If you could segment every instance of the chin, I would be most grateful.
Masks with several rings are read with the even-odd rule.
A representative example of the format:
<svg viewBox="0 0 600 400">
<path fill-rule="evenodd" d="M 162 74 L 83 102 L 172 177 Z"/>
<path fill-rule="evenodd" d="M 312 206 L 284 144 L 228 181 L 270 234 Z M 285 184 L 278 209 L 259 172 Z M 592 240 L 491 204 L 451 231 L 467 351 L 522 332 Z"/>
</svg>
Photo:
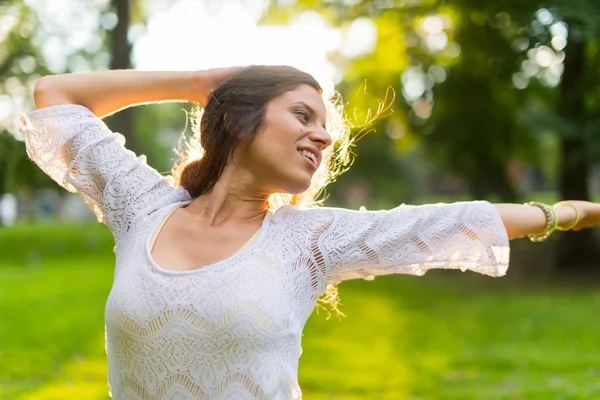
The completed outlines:
<svg viewBox="0 0 600 400">
<path fill-rule="evenodd" d="M 304 181 L 289 182 L 287 183 L 282 191 L 282 192 L 293 195 L 298 195 L 303 193 L 309 189 L 311 185 L 311 180 L 305 181 L 307 180 L 302 180 Z"/>
<path fill-rule="evenodd" d="M 307 191 L 311 187 L 313 175 L 306 172 L 308 171 L 294 171 L 291 173 L 280 175 L 277 180 L 273 182 L 271 186 L 274 192 L 280 193 L 284 193 L 292 195 L 298 195 Z"/>
<path fill-rule="evenodd" d="M 295 188 L 291 190 L 286 190 L 285 192 L 292 195 L 299 195 L 305 192 L 309 189 L 310 185 L 306 186 L 301 187 L 303 188 Z"/>
</svg>

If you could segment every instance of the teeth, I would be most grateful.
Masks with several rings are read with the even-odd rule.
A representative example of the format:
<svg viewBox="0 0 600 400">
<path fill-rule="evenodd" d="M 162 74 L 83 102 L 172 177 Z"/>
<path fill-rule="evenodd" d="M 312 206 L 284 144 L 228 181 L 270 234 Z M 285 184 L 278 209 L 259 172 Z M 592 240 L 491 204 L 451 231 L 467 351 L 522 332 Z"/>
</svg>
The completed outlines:
<svg viewBox="0 0 600 400">
<path fill-rule="evenodd" d="M 317 159 L 315 155 L 313 153 L 306 150 L 298 150 L 299 153 L 304 156 L 312 160 L 315 164 L 316 166 L 317 162 Z"/>
</svg>

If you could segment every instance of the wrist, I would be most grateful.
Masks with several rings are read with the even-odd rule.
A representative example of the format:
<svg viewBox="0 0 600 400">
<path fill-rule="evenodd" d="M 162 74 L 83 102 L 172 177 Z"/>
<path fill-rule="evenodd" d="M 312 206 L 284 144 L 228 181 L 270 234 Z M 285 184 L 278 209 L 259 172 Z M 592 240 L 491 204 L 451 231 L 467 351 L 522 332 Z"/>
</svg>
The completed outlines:
<svg viewBox="0 0 600 400">
<path fill-rule="evenodd" d="M 206 106 L 208 99 L 211 95 L 211 93 L 227 80 L 239 73 L 243 71 L 246 67 L 229 67 L 227 68 L 216 68 L 204 70 L 200 70 L 195 72 L 196 89 L 195 102 L 199 103 L 203 106 Z"/>
<path fill-rule="evenodd" d="M 524 204 L 527 206 L 534 207 L 540 209 L 543 213 L 545 217 L 545 223 L 543 229 L 538 229 L 532 232 L 527 235 L 531 241 L 536 242 L 541 242 L 546 240 L 557 228 L 558 219 L 554 208 L 546 204 L 539 202 L 533 201 Z"/>
<path fill-rule="evenodd" d="M 197 70 L 189 73 L 188 79 L 188 83 L 186 88 L 188 91 L 188 100 L 191 102 L 200 104 L 205 107 L 209 95 L 209 91 L 211 88 L 212 76 L 211 78 L 210 70 Z"/>
<path fill-rule="evenodd" d="M 581 217 L 581 212 L 576 209 L 575 206 L 569 203 L 560 202 L 553 206 L 558 219 L 558 224 L 559 230 L 570 230 L 578 221 Z"/>
</svg>

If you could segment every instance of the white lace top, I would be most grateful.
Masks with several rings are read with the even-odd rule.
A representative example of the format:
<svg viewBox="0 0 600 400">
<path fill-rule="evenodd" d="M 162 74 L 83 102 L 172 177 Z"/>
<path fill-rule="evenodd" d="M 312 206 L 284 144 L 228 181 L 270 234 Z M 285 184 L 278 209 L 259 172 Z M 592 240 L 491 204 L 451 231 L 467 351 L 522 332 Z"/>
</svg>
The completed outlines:
<svg viewBox="0 0 600 400">
<path fill-rule="evenodd" d="M 174 209 L 189 203 L 191 199 L 185 189 L 174 187 L 172 178 L 161 175 L 146 165 L 144 156 L 137 158 L 123 147 L 124 137 L 111 131 L 86 107 L 71 105 L 52 107 L 32 112 L 21 119 L 21 129 L 30 158 L 52 178 L 69 191 L 77 191 L 97 216 L 114 233 L 116 261 L 113 285 L 106 304 L 105 315 L 109 386 L 114 400 L 178 399 L 301 399 L 297 378 L 303 327 L 327 284 L 349 279 L 397 273 L 420 275 L 433 268 L 468 269 L 492 276 L 505 275 L 509 256 L 507 235 L 497 210 L 487 202 L 472 202 L 418 206 L 403 205 L 388 211 L 354 211 L 332 208 L 299 209 L 293 206 L 284 206 L 267 215 L 256 240 L 246 248 L 227 259 L 193 271 L 177 272 L 163 269 L 152 260 L 149 247 L 153 234 L 164 218 Z"/>
</svg>

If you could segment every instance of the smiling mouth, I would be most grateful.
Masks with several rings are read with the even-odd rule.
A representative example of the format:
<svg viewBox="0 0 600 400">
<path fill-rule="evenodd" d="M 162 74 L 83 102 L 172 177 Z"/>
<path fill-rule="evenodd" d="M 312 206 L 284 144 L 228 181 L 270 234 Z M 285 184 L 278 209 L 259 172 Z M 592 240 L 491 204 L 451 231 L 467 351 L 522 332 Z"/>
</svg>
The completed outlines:
<svg viewBox="0 0 600 400">
<path fill-rule="evenodd" d="M 306 158 L 311 161 L 314 166 L 317 166 L 317 162 L 318 162 L 317 158 L 312 152 L 305 150 L 298 150 L 298 153 Z"/>
</svg>

